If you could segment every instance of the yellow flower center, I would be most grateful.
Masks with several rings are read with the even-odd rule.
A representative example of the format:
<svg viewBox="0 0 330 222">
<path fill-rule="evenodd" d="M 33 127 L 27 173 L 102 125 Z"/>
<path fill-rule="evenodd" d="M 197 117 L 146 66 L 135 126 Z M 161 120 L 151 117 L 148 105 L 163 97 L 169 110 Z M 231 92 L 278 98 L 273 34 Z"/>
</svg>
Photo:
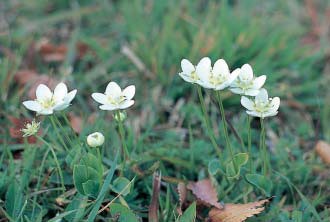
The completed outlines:
<svg viewBox="0 0 330 222">
<path fill-rule="evenodd" d="M 224 75 L 220 75 L 214 76 L 216 75 L 211 75 L 209 78 L 209 80 L 210 84 L 215 85 L 220 85 L 226 81 L 227 79 Z"/>
<path fill-rule="evenodd" d="M 39 101 L 39 103 L 44 109 L 48 109 L 54 106 L 55 104 L 55 100 L 53 98 L 52 96 L 52 98 Z"/>
<path fill-rule="evenodd" d="M 121 95 L 121 96 L 115 98 L 111 96 L 108 96 L 107 98 L 109 103 L 113 105 L 118 105 L 124 101 L 125 99 L 125 97 Z"/>
<path fill-rule="evenodd" d="M 194 70 L 191 74 L 191 79 L 195 81 L 198 81 L 199 79 L 199 78 L 196 72 Z"/>
</svg>

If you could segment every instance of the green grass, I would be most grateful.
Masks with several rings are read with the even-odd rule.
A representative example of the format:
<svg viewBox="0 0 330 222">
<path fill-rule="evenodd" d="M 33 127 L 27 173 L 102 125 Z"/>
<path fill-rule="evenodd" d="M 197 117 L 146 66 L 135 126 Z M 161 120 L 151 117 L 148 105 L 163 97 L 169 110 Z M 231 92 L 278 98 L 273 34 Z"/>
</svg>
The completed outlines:
<svg viewBox="0 0 330 222">
<path fill-rule="evenodd" d="M 0 48 L 10 50 L 12 57 L 0 50 L 0 164 L 0 218 L 8 217 L 12 221 L 47 221 L 59 214 L 71 221 L 73 216 L 87 219 L 95 203 L 78 194 L 73 193 L 73 165 L 79 162 L 79 154 L 86 151 L 86 136 L 95 131 L 103 132 L 106 138 L 102 151 L 105 178 L 113 166 L 117 149 L 121 144 L 114 120 L 109 112 L 99 111 L 89 95 L 93 92 L 102 91 L 110 80 L 118 81 L 121 86 L 136 84 L 135 105 L 127 111 L 126 141 L 135 163 L 147 175 L 139 176 L 130 167 L 122 174 L 131 181 L 136 176 L 129 194 L 116 202 L 121 204 L 125 201 L 136 214 L 146 220 L 152 193 L 152 173 L 159 170 L 164 178 L 171 177 L 179 180 L 194 181 L 208 177 L 208 163 L 217 157 L 209 140 L 195 89 L 178 76 L 181 58 L 187 58 L 195 63 L 204 56 L 208 56 L 214 61 L 218 58 L 224 58 L 232 69 L 249 62 L 257 75 L 267 74 L 266 86 L 272 96 L 280 96 L 282 102 L 279 115 L 266 121 L 267 145 L 271 158 L 273 188 L 269 191 L 274 198 L 264 213 L 249 221 L 328 221 L 330 217 L 328 209 L 330 199 L 328 170 L 313 151 L 314 142 L 319 139 L 330 141 L 328 77 L 323 74 L 326 61 L 327 40 L 321 41 L 321 50 L 313 50 L 311 46 L 302 44 L 301 40 L 311 30 L 302 1 L 188 1 L 135 0 L 131 1 L 49 1 L 34 0 L 30 1 L 7 1 L 1 3 L 6 25 L 0 36 Z M 66 81 L 71 89 L 78 88 L 78 94 L 68 111 L 82 117 L 84 122 L 82 132 L 76 138 L 60 114 L 59 119 L 62 124 L 61 135 L 68 135 L 70 140 L 63 139 L 72 152 L 66 152 L 48 118 L 42 118 L 42 137 L 52 144 L 61 167 L 67 193 L 63 194 L 58 170 L 54 157 L 46 144 L 21 144 L 9 135 L 10 122 L 8 117 L 33 117 L 21 104 L 28 98 L 27 93 L 33 83 L 20 86 L 13 76 L 20 69 L 30 69 Z M 265 198 L 265 194 L 241 177 L 232 188 L 219 172 L 213 176 L 219 196 L 219 200 L 225 203 L 239 203 Z M 64 62 L 46 63 L 36 54 L 31 58 L 31 46 L 45 37 L 55 44 L 65 43 L 69 49 Z M 178 215 L 176 209 L 179 204 L 175 181 L 164 180 L 160 192 L 160 221 L 174 221 Z M 228 120 L 245 142 L 248 135 L 246 116 L 239 102 L 239 96 L 225 93 L 224 104 Z M 216 98 L 207 90 L 204 94 L 214 131 L 219 147 L 226 147 Z M 252 156 L 258 169 L 263 165 L 259 153 L 259 122 L 256 118 L 252 123 Z M 140 69 L 121 51 L 126 45 L 144 65 L 144 69 Z M 75 60 L 77 41 L 88 45 L 90 52 L 79 60 Z M 236 153 L 243 151 L 233 131 L 229 130 L 229 137 Z M 106 211 L 97 216 L 97 221 L 111 221 L 110 212 Z M 67 75 L 62 71 L 70 65 L 73 69 L 72 74 Z M 114 193 L 106 193 L 106 203 L 115 197 Z M 92 114 L 97 117 L 92 125 L 86 121 Z M 247 165 L 242 170 L 242 175 L 249 171 Z M 120 213 L 128 211 L 117 206 Z M 291 103 L 298 103 L 300 107 L 296 108 Z M 63 201 L 62 205 L 57 202 L 59 197 Z M 225 162 L 231 158 L 226 153 Z M 320 1 L 326 8 L 328 3 Z M 112 180 L 118 176 L 117 170 Z"/>
</svg>

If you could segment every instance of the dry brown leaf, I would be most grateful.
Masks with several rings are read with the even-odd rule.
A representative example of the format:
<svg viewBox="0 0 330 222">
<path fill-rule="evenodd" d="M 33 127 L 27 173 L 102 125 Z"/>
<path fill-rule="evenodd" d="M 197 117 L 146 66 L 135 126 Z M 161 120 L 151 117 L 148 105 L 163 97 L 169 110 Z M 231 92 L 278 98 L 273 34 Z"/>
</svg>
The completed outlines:
<svg viewBox="0 0 330 222">
<path fill-rule="evenodd" d="M 217 193 L 215 189 L 212 184 L 211 180 L 207 179 L 202 180 L 197 182 L 189 182 L 189 184 L 187 186 L 188 189 L 191 190 L 196 197 L 197 198 L 201 201 L 207 205 L 210 205 L 215 207 L 219 209 L 221 209 L 224 207 L 218 202 Z"/>
<path fill-rule="evenodd" d="M 315 150 L 316 152 L 324 163 L 330 165 L 330 144 L 326 143 L 328 142 L 322 141 L 320 139 L 320 142 L 319 140 L 315 146 Z"/>
<path fill-rule="evenodd" d="M 69 115 L 69 120 L 72 128 L 75 132 L 76 133 L 80 133 L 82 130 L 83 125 L 83 121 L 82 118 L 71 113 Z"/>
<path fill-rule="evenodd" d="M 67 46 L 63 44 L 56 45 L 51 43 L 47 40 L 41 40 L 37 45 L 36 47 L 44 61 L 49 62 L 60 62 L 64 61 L 68 51 Z M 79 41 L 76 45 L 76 50 L 77 58 L 79 59 L 83 57 L 90 49 L 87 44 L 80 42 Z"/>
<path fill-rule="evenodd" d="M 263 205 L 268 202 L 269 202 L 269 199 L 265 199 L 257 202 L 253 202 L 245 204 L 225 204 L 224 209 L 222 209 L 212 208 L 209 213 L 209 218 L 211 222 L 242 222 L 246 220 L 248 218 L 258 214 L 262 212 L 264 209 Z"/>
<path fill-rule="evenodd" d="M 179 196 L 179 205 L 177 209 L 179 215 L 181 216 L 183 212 L 182 211 L 182 207 L 186 199 L 187 193 L 187 189 L 185 184 L 181 182 L 180 182 L 177 187 L 177 189 Z"/>
<path fill-rule="evenodd" d="M 148 214 L 148 218 L 150 222 L 158 222 L 158 216 L 159 200 L 161 180 L 161 176 L 160 172 L 159 174 L 155 172 L 153 176 L 153 191 L 151 201 L 149 208 Z"/>
<path fill-rule="evenodd" d="M 39 74 L 34 70 L 26 69 L 22 69 L 24 70 L 19 70 L 14 76 L 15 81 L 19 84 L 22 85 L 24 85 L 33 81 L 38 78 Z"/>
</svg>

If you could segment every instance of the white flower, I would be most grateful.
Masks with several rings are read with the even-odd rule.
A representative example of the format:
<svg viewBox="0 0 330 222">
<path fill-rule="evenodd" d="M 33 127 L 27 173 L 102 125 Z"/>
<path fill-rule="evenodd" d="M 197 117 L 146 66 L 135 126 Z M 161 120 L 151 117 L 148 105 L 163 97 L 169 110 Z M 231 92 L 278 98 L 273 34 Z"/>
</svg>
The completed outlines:
<svg viewBox="0 0 330 222">
<path fill-rule="evenodd" d="M 71 102 L 74 98 L 77 92 L 77 90 L 75 89 L 68 93 L 68 91 L 67 86 L 63 83 L 59 83 L 55 88 L 53 93 L 46 85 L 42 84 L 39 85 L 36 90 L 36 99 L 34 100 L 30 100 L 23 102 L 23 105 L 28 109 L 37 112 L 37 114 L 46 115 L 54 114 L 53 113 L 54 111 L 58 111 L 63 110 L 69 106 Z"/>
<path fill-rule="evenodd" d="M 98 147 L 103 145 L 105 139 L 102 133 L 98 132 L 95 132 L 93 133 L 89 135 L 88 134 L 87 140 L 87 144 L 91 147 Z"/>
<path fill-rule="evenodd" d="M 133 105 L 135 101 L 131 99 L 135 96 L 135 86 L 131 85 L 127 87 L 122 91 L 120 87 L 117 83 L 113 82 L 110 82 L 107 86 L 104 94 L 102 93 L 94 93 L 92 94 L 92 98 L 97 102 L 102 104 L 102 105 L 98 107 L 102 110 L 114 110 L 125 109 Z"/>
<path fill-rule="evenodd" d="M 36 134 L 37 134 L 38 131 L 40 127 L 40 122 L 36 122 L 34 119 L 31 123 L 27 123 L 25 126 L 25 128 L 21 129 L 22 133 L 23 133 L 23 137 L 27 137 L 32 136 Z"/>
<path fill-rule="evenodd" d="M 244 96 L 242 96 L 241 100 L 241 104 L 247 109 L 246 113 L 252 116 L 259 117 L 263 118 L 277 115 L 280 104 L 280 97 L 268 98 L 268 94 L 266 90 L 262 88 L 253 101 L 248 98 Z"/>
<path fill-rule="evenodd" d="M 199 84 L 205 88 L 217 90 L 222 90 L 227 87 L 237 78 L 239 69 L 234 70 L 231 74 L 226 61 L 222 59 L 218 59 L 215 63 L 212 70 L 211 69 L 211 65 L 205 63 L 205 67 L 200 68 L 197 72 L 198 75 L 202 82 Z"/>
<path fill-rule="evenodd" d="M 232 92 L 237 94 L 251 96 L 255 96 L 257 95 L 264 84 L 266 80 L 266 76 L 264 75 L 258 77 L 254 77 L 252 67 L 248 64 L 244 64 L 241 69 L 237 69 L 239 70 L 238 78 L 231 84 L 230 89 Z"/>
<path fill-rule="evenodd" d="M 182 60 L 181 63 L 182 72 L 178 74 L 183 78 L 181 79 L 183 79 L 187 82 L 200 84 L 200 79 L 197 73 L 199 72 L 203 72 L 204 70 L 205 69 L 210 70 L 211 66 L 211 60 L 207 57 L 203 57 L 199 62 L 196 67 L 192 64 L 189 60 L 185 59 Z"/>
</svg>

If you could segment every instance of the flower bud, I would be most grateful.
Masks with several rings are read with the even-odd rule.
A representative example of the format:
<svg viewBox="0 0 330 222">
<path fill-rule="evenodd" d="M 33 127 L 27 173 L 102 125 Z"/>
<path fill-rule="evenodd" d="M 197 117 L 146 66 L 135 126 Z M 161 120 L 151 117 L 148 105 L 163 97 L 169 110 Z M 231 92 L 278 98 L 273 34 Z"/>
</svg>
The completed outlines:
<svg viewBox="0 0 330 222">
<path fill-rule="evenodd" d="M 95 132 L 93 133 L 89 135 L 88 134 L 87 140 L 87 144 L 91 147 L 98 147 L 103 145 L 105 139 L 102 133 L 98 132 Z"/>
<path fill-rule="evenodd" d="M 125 112 L 121 111 L 119 112 L 118 112 L 114 114 L 114 118 L 117 122 L 121 121 L 122 123 L 126 118 L 127 116 Z"/>
</svg>

